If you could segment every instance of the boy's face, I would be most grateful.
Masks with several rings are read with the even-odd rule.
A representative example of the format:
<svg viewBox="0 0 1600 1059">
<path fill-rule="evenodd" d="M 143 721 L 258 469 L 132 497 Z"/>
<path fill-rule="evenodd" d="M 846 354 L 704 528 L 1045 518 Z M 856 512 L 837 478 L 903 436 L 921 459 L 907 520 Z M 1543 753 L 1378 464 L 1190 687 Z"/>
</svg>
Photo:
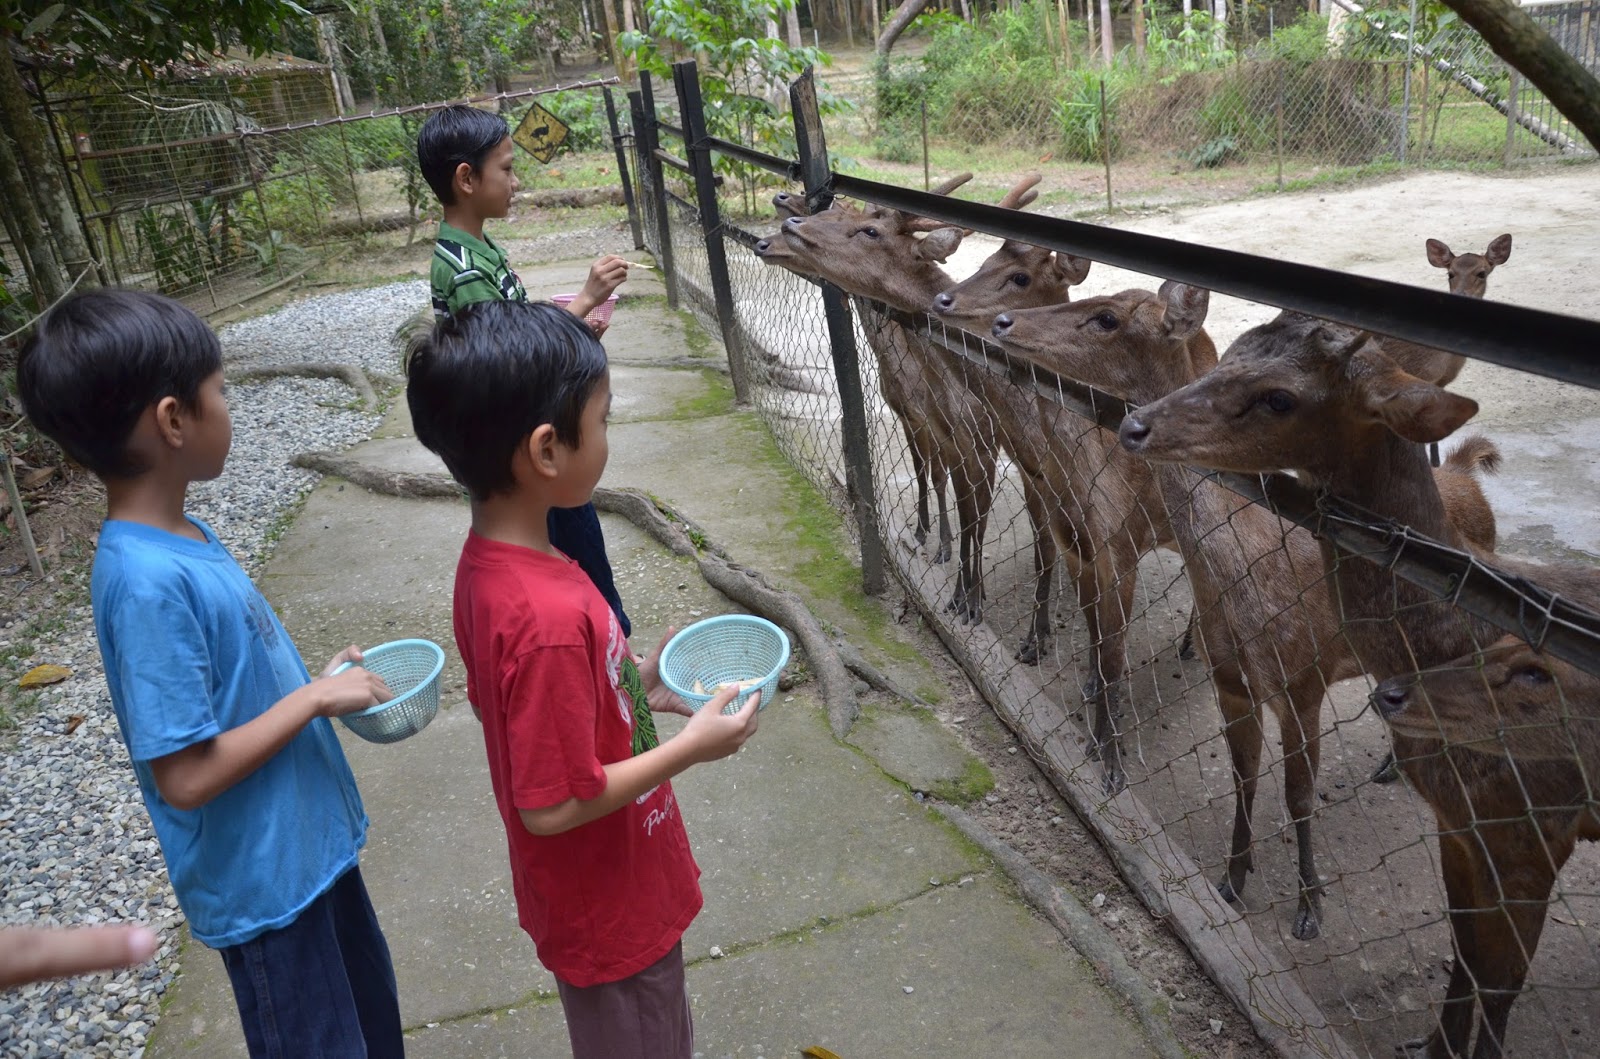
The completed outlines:
<svg viewBox="0 0 1600 1059">
<path fill-rule="evenodd" d="M 562 484 L 564 495 L 556 506 L 577 507 L 589 502 L 606 466 L 609 456 L 607 429 L 612 396 L 608 371 L 601 376 L 583 409 L 580 419 L 581 430 L 579 443 L 575 448 L 567 449 Z"/>
<path fill-rule="evenodd" d="M 457 199 L 469 204 L 481 218 L 500 218 L 508 215 L 514 194 L 521 187 L 514 171 L 514 144 L 509 135 L 485 156 L 482 166 L 474 172 L 464 166 L 457 171 Z"/>
<path fill-rule="evenodd" d="M 207 378 L 201 385 L 196 398 L 196 407 L 191 420 L 192 440 L 185 444 L 187 468 L 189 480 L 210 480 L 221 476 L 231 445 L 232 435 L 231 420 L 227 400 L 224 394 L 224 377 L 220 369 Z"/>
</svg>

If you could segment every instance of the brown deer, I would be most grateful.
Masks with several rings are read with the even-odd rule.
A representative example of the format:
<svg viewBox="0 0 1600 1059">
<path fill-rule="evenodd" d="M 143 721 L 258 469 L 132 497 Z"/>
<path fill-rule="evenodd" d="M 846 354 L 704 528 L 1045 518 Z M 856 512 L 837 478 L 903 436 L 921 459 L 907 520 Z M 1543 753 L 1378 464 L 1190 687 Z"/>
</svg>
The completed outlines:
<svg viewBox="0 0 1600 1059">
<path fill-rule="evenodd" d="M 1430 1056 L 1465 1054 L 1475 987 L 1484 1010 L 1475 1056 L 1501 1056 L 1509 1009 L 1525 978 L 1544 926 L 1551 889 L 1579 840 L 1600 841 L 1600 820 L 1592 778 L 1600 774 L 1600 679 L 1542 654 L 1515 637 L 1505 637 L 1482 652 L 1418 674 L 1387 679 L 1373 692 L 1371 703 L 1392 729 L 1396 746 L 1411 744 L 1436 754 L 1445 747 L 1453 776 L 1432 768 L 1425 774 L 1444 783 L 1419 790 L 1435 810 L 1457 956 L 1441 1020 L 1445 1036 L 1428 1050 Z"/>
<path fill-rule="evenodd" d="M 1121 430 L 1123 445 L 1151 459 L 1250 473 L 1296 469 L 1309 484 L 1462 550 L 1472 548 L 1448 513 L 1422 446 L 1448 436 L 1477 412 L 1476 402 L 1405 373 L 1369 335 L 1287 311 L 1240 336 L 1216 370 L 1125 418 Z M 1457 821 L 1473 819 L 1473 788 L 1487 755 L 1445 741 L 1392 729 L 1396 759 L 1415 788 L 1433 807 L 1442 832 L 1440 851 L 1456 958 L 1438 1026 L 1428 1038 L 1401 1047 L 1437 1059 L 1465 1054 L 1478 1010 L 1476 1059 L 1501 1056 L 1509 1010 L 1524 981 L 1555 872 L 1546 862 L 1501 864 L 1473 834 L 1450 831 Z M 1324 559 L 1333 569 L 1334 602 L 1346 637 L 1366 672 L 1383 681 L 1449 662 L 1501 637 L 1501 632 L 1378 566 L 1321 542 Z M 1537 582 L 1590 607 L 1600 605 L 1600 570 L 1574 563 L 1532 564 L 1494 555 L 1493 568 Z"/>
<path fill-rule="evenodd" d="M 1072 459 L 1068 453 L 1051 453 L 1058 433 L 1040 426 L 1061 409 L 1000 379 L 972 372 L 972 379 L 996 417 L 1001 443 L 1017 467 L 1027 510 L 1034 528 L 1035 594 L 1028 631 L 1014 658 L 1035 665 L 1050 634 L 1050 598 L 1056 562 L 1063 543 L 1071 555 L 1075 546 L 1086 542 L 1069 521 L 1062 525 L 1071 496 L 1052 486 L 1049 470 L 1063 467 Z M 934 313 L 961 326 L 974 318 L 986 321 L 1005 308 L 1044 305 L 1070 300 L 1070 289 L 1085 281 L 1092 262 L 1007 240 L 967 279 L 934 299 Z M 991 306 L 977 318 L 964 310 L 971 305 Z M 1099 601 L 1098 592 L 1079 592 L 1081 599 Z M 1075 585 L 1083 575 L 1078 563 L 1072 572 Z M 1098 612 L 1087 624 L 1091 631 L 1099 627 Z M 1091 670 L 1102 674 L 1109 671 L 1095 664 Z"/>
<path fill-rule="evenodd" d="M 958 246 L 965 232 L 893 210 L 880 208 L 868 210 L 830 210 L 813 217 L 790 217 L 779 229 L 799 269 L 823 278 L 855 294 L 879 299 L 904 310 L 920 311 L 951 281 L 939 266 Z M 949 607 L 965 622 L 981 621 L 983 597 L 983 543 L 992 500 L 999 445 L 994 416 L 966 381 L 966 370 L 944 351 L 908 334 L 907 348 L 940 416 L 934 425 L 942 429 L 940 449 L 947 454 L 958 514 L 960 567 Z M 1000 203 L 1011 209 L 1032 200 L 1036 174 L 1017 183 Z M 864 313 L 860 321 L 869 334 L 884 323 L 876 314 Z"/>
<path fill-rule="evenodd" d="M 1494 268 L 1508 261 L 1512 246 L 1512 235 L 1502 234 L 1491 241 L 1483 254 L 1453 254 L 1447 245 L 1436 239 L 1426 239 L 1425 248 L 1429 264 L 1447 271 L 1447 282 L 1451 293 L 1474 298 L 1484 298 L 1487 278 Z M 1383 336 L 1381 341 L 1387 354 L 1407 373 L 1440 386 L 1448 386 L 1459 374 L 1465 363 L 1465 356 L 1410 341 Z"/>
<path fill-rule="evenodd" d="M 940 447 L 934 424 L 943 418 L 934 402 L 934 389 L 926 383 L 918 363 L 909 350 L 910 337 L 898 325 L 888 324 L 881 328 L 869 329 L 866 337 L 877 362 L 880 393 L 901 424 L 911 457 L 916 488 L 916 510 L 914 537 L 919 545 L 924 544 L 931 525 L 928 499 L 930 483 L 936 500 L 939 520 L 938 543 L 931 557 L 934 563 L 944 563 L 950 558 L 952 537 L 944 487 L 949 477 L 947 455 Z M 776 236 L 759 241 L 753 249 L 764 262 L 781 266 L 802 275 L 816 275 L 802 267 L 785 239 Z M 807 215 L 804 197 L 781 192 L 774 197 L 773 205 L 782 218 Z M 935 194 L 948 194 L 972 178 L 971 172 L 954 176 L 933 189 Z M 856 310 L 859 318 L 865 308 L 858 304 Z M 840 203 L 835 208 L 848 209 Z"/>
</svg>

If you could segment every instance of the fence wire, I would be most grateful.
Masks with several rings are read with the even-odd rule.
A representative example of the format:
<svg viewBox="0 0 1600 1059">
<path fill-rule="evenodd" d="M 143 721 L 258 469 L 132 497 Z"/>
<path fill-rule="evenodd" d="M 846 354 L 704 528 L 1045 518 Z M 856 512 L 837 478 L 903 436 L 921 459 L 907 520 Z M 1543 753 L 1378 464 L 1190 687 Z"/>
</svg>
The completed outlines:
<svg viewBox="0 0 1600 1059">
<path fill-rule="evenodd" d="M 997 368 L 995 346 L 954 324 L 983 330 L 999 311 L 1065 302 L 1075 277 L 1051 255 L 1004 249 L 959 288 L 944 320 L 908 315 L 956 284 L 936 269 L 881 261 L 851 250 L 826 214 L 810 219 L 813 247 L 720 221 L 736 318 L 730 344 L 751 370 L 753 402 L 785 453 L 844 514 L 853 511 L 840 435 L 841 410 L 816 278 L 832 279 L 850 294 L 869 434 L 876 527 L 902 585 L 1029 750 L 1107 840 L 1160 854 L 1145 891 L 1161 913 L 1204 916 L 1200 929 L 1228 948 L 1257 1028 L 1313 1054 L 1390 1056 L 1396 1043 L 1437 1033 L 1460 1055 L 1474 1033 L 1502 1039 L 1518 1055 L 1590 1056 L 1599 1027 L 1600 850 L 1580 840 L 1600 838 L 1591 772 L 1600 765 L 1600 677 L 1547 655 L 1345 551 L 1328 566 L 1317 540 L 1216 477 L 1131 456 L 1104 427 L 1116 421 L 1048 371 Z M 683 186 L 667 195 L 678 296 L 714 330 L 719 327 L 702 221 Z M 1168 374 L 1130 337 L 1117 363 L 1111 346 L 1045 366 L 1110 391 Z M 1524 592 L 1487 561 L 1593 606 L 1600 598 L 1595 571 L 1550 570 L 1488 555 L 1490 539 L 1470 574 Z M 1383 503 L 1323 514 L 1397 539 Z M 1084 315 L 1101 306 L 1132 328 L 1139 306 L 1076 302 Z M 1468 478 L 1469 451 L 1436 473 Z M 1187 372 L 1214 361 L 1216 351 L 1196 345 Z M 1071 336 L 1095 318 L 1083 315 L 1048 331 Z M 1472 488 L 1452 516 L 1471 525 Z M 1425 677 L 1380 684 L 1378 679 L 1419 669 Z M 1026 270 L 1032 293 L 1004 281 Z M 1525 595 L 1529 619 L 1549 609 Z M 1405 783 L 1386 764 L 1396 751 Z M 1475 1031 L 1474 997 L 1487 1022 Z"/>
</svg>

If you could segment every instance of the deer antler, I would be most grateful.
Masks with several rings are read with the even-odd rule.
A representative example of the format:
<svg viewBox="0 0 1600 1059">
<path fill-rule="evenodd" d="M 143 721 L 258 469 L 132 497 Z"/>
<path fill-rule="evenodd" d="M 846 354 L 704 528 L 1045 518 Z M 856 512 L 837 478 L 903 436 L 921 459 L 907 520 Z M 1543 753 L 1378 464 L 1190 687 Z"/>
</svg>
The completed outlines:
<svg viewBox="0 0 1600 1059">
<path fill-rule="evenodd" d="M 1037 198 L 1037 191 L 1032 189 L 1041 182 L 1041 174 L 1036 172 L 1023 175 L 999 203 L 999 207 L 1016 210 L 1030 204 Z"/>
<path fill-rule="evenodd" d="M 955 190 L 969 181 L 974 177 L 972 172 L 964 172 L 948 179 L 930 189 L 930 194 L 948 196 Z"/>
</svg>

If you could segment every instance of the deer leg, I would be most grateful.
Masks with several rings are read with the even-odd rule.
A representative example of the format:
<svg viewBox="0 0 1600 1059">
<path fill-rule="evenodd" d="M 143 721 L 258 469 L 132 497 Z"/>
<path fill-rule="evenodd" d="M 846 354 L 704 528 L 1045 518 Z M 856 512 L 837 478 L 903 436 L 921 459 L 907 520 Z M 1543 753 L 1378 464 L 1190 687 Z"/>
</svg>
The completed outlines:
<svg viewBox="0 0 1600 1059">
<path fill-rule="evenodd" d="M 1489 892 L 1495 906 L 1484 914 L 1477 927 L 1477 961 L 1472 970 L 1478 994 L 1480 1017 L 1473 1059 L 1502 1059 L 1510 1010 L 1525 983 L 1527 971 L 1537 949 L 1547 915 L 1549 896 L 1558 872 L 1572 852 L 1574 842 L 1569 832 L 1564 835 L 1541 834 L 1529 821 L 1505 826 L 1522 833 L 1502 851 L 1497 835 L 1483 835 L 1493 870 L 1489 881 L 1499 885 Z"/>
<path fill-rule="evenodd" d="M 1260 722 L 1246 686 L 1237 670 L 1230 666 L 1225 670 L 1219 669 L 1214 675 L 1236 792 L 1236 811 L 1226 876 L 1217 886 L 1219 894 L 1229 902 L 1240 901 L 1248 872 L 1253 871 L 1252 826 L 1253 803 L 1257 789 L 1263 738 Z"/>
<path fill-rule="evenodd" d="M 1478 910 L 1482 905 L 1479 892 L 1484 863 L 1471 836 L 1451 832 L 1448 823 L 1440 818 L 1439 852 L 1451 929 L 1454 960 L 1451 975 L 1435 1029 L 1427 1037 L 1405 1041 L 1396 1046 L 1397 1055 L 1422 1059 L 1458 1059 L 1466 1053 L 1476 1002 L 1472 968 L 1478 963 L 1477 926 Z"/>
<path fill-rule="evenodd" d="M 1285 780 L 1286 798 L 1296 833 L 1300 890 L 1293 937 L 1306 942 L 1320 936 L 1322 882 L 1315 865 L 1311 823 L 1316 803 L 1315 785 L 1320 755 L 1319 728 L 1321 703 L 1325 687 L 1323 681 L 1311 675 L 1291 682 L 1289 701 L 1280 708 L 1279 721 L 1285 755 Z"/>
<path fill-rule="evenodd" d="M 958 568 L 953 592 L 944 609 L 958 615 L 964 615 L 967 595 L 970 584 L 972 553 L 972 537 L 975 520 L 973 505 L 974 496 L 967 477 L 964 462 L 958 462 L 951 468 L 958 522 Z"/>
<path fill-rule="evenodd" d="M 925 544 L 930 526 L 930 519 L 928 497 L 928 462 L 920 444 L 916 433 L 908 423 L 901 421 L 913 465 L 916 487 L 916 517 L 914 533 L 914 539 L 919 546 Z"/>
<path fill-rule="evenodd" d="M 925 456 L 929 467 L 930 485 L 936 496 L 939 523 L 938 544 L 932 557 L 932 562 L 939 565 L 948 562 L 951 557 L 951 547 L 952 535 L 947 504 L 946 487 L 950 478 L 950 469 L 943 452 L 936 441 L 927 445 Z"/>
<path fill-rule="evenodd" d="M 1024 475 L 1024 497 L 1034 534 L 1033 552 L 1035 577 L 1035 593 L 1029 629 L 1013 659 L 1028 665 L 1036 665 L 1050 632 L 1050 596 L 1058 554 L 1056 542 L 1044 496 L 1038 483 Z"/>
<path fill-rule="evenodd" d="M 980 442 L 973 456 L 974 484 L 973 511 L 974 522 L 972 532 L 970 577 L 963 621 L 974 625 L 981 621 L 984 601 L 984 557 L 983 548 L 989 516 L 992 508 L 997 460 L 993 443 Z"/>
<path fill-rule="evenodd" d="M 1079 596 L 1090 638 L 1091 675 L 1084 689 L 1085 698 L 1093 704 L 1093 741 L 1101 751 L 1104 790 L 1114 794 L 1126 784 L 1116 717 L 1127 674 L 1126 644 L 1127 617 L 1131 612 L 1136 583 L 1132 571 L 1138 556 L 1128 557 L 1113 541 L 1082 566 L 1088 576 L 1078 581 Z"/>
</svg>

